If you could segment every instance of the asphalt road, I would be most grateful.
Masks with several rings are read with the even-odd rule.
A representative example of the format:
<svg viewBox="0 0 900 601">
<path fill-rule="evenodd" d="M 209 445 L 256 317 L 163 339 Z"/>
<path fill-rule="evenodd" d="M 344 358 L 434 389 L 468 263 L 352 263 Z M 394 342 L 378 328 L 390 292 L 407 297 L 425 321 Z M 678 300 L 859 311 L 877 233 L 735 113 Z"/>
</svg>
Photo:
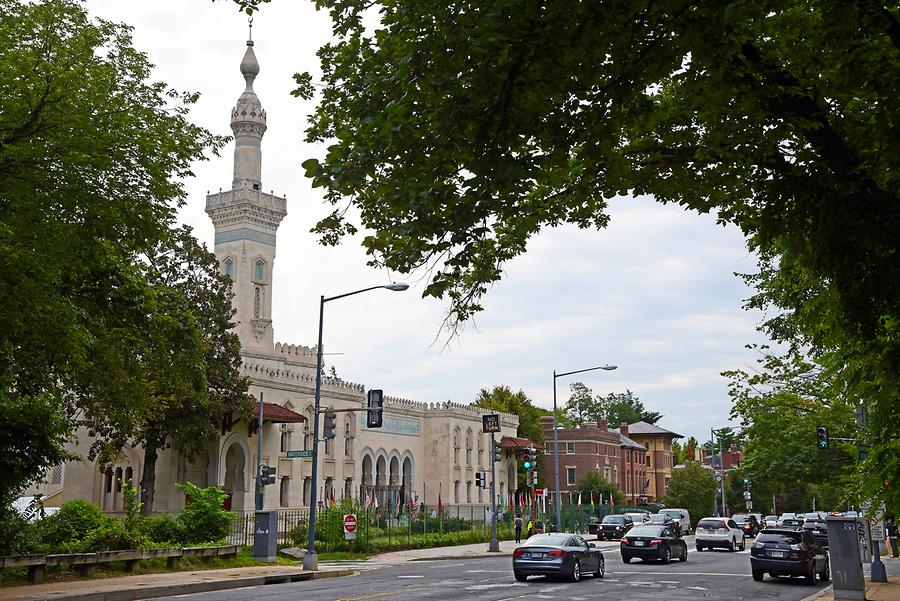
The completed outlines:
<svg viewBox="0 0 900 601">
<path fill-rule="evenodd" d="M 606 577 L 600 580 L 586 575 L 579 583 L 535 577 L 522 584 L 513 579 L 510 556 L 460 560 L 423 561 L 396 563 L 373 561 L 351 563 L 351 567 L 361 570 L 353 576 L 183 596 L 200 601 L 224 600 L 307 601 L 410 601 L 426 599 L 437 601 L 459 601 L 465 599 L 492 601 L 535 600 L 585 601 L 594 599 L 640 601 L 655 600 L 678 601 L 718 600 L 729 601 L 760 600 L 800 601 L 824 588 L 828 583 L 805 584 L 802 579 L 775 579 L 768 577 L 762 582 L 752 581 L 749 564 L 749 546 L 745 552 L 710 551 L 696 553 L 692 536 L 686 538 L 689 551 L 687 562 L 674 561 L 668 565 L 635 561 L 627 565 L 622 562 L 617 543 L 599 543 L 606 559 Z"/>
</svg>

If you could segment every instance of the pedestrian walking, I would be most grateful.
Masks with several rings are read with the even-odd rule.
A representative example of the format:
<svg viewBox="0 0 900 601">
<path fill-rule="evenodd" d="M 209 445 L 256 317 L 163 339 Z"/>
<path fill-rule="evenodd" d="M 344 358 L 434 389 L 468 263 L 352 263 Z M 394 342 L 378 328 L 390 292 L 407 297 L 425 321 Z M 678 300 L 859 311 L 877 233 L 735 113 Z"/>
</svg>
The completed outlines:
<svg viewBox="0 0 900 601">
<path fill-rule="evenodd" d="M 534 527 L 533 522 L 529 517 L 529 520 L 527 524 L 527 537 L 531 537 L 534 532 Z"/>
<path fill-rule="evenodd" d="M 894 518 L 889 518 L 886 522 L 885 528 L 886 538 L 886 546 L 889 555 L 894 558 L 900 557 L 900 549 L 898 549 L 898 529 L 896 521 Z"/>
<path fill-rule="evenodd" d="M 521 515 L 517 513 L 514 520 L 515 541 L 517 544 L 521 542 L 521 537 L 523 522 Z"/>
</svg>

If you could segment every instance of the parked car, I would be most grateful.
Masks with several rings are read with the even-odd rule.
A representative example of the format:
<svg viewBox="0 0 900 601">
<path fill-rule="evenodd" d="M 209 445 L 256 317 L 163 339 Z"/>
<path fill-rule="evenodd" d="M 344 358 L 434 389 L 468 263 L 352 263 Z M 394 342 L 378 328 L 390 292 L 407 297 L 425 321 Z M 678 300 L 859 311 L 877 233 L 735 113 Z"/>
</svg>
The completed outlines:
<svg viewBox="0 0 900 601">
<path fill-rule="evenodd" d="M 601 551 L 592 543 L 588 543 L 580 535 L 560 533 L 558 534 L 536 534 L 527 539 L 523 545 L 513 551 L 513 572 L 516 580 L 522 582 L 530 575 L 564 576 L 578 582 L 584 573 L 589 573 L 601 579 L 605 572 L 605 562 Z"/>
<path fill-rule="evenodd" d="M 744 551 L 746 544 L 744 533 L 731 518 L 710 517 L 701 519 L 697 526 L 695 540 L 697 552 L 718 547 L 733 551 L 737 549 Z"/>
<path fill-rule="evenodd" d="M 629 530 L 620 542 L 620 549 L 623 561 L 628 564 L 635 557 L 645 560 L 660 560 L 664 563 L 669 563 L 673 558 L 677 558 L 681 561 L 687 561 L 687 547 L 683 539 L 678 536 L 672 528 L 664 526 L 650 525 L 638 525 Z"/>
<path fill-rule="evenodd" d="M 828 549 L 828 541 L 826 520 L 822 519 L 811 519 L 804 522 L 802 528 L 804 531 L 808 531 L 812 534 L 815 542 L 825 549 Z"/>
<path fill-rule="evenodd" d="M 688 534 L 691 532 L 692 526 L 691 518 L 689 513 L 686 509 L 680 508 L 667 508 L 659 511 L 659 513 L 669 515 L 679 522 L 681 533 Z"/>
<path fill-rule="evenodd" d="M 628 512 L 623 514 L 632 520 L 635 525 L 639 525 L 645 523 L 649 520 L 649 514 L 645 512 Z"/>
<path fill-rule="evenodd" d="M 782 525 L 786 519 L 789 520 L 797 520 L 797 514 L 792 512 L 787 512 L 780 515 L 778 519 L 778 526 Z"/>
<path fill-rule="evenodd" d="M 747 537 L 755 537 L 761 528 L 756 517 L 751 514 L 736 514 L 731 517 L 734 521 Z"/>
<path fill-rule="evenodd" d="M 763 520 L 764 527 L 776 527 L 778 524 L 778 515 L 766 515 Z"/>
<path fill-rule="evenodd" d="M 760 533 L 752 546 L 750 560 L 753 579 L 761 582 L 766 572 L 772 576 L 803 576 L 808 584 L 814 584 L 817 573 L 821 581 L 829 581 L 830 571 L 827 552 L 817 543 L 809 530 L 794 530 L 782 528 L 770 528 Z"/>
<path fill-rule="evenodd" d="M 801 513 L 796 515 L 796 517 L 804 520 L 804 522 L 811 519 L 820 520 L 825 520 L 828 514 L 826 512 L 814 511 L 815 512 Z"/>
<path fill-rule="evenodd" d="M 634 526 L 633 521 L 628 517 L 624 515 L 618 515 L 614 514 L 605 516 L 599 526 L 596 532 L 598 540 L 616 540 L 621 539 L 628 530 Z"/>
<path fill-rule="evenodd" d="M 662 513 L 655 514 L 651 514 L 647 523 L 652 525 L 667 526 L 672 528 L 677 535 L 681 535 L 680 522 L 675 520 L 670 516 Z"/>
</svg>

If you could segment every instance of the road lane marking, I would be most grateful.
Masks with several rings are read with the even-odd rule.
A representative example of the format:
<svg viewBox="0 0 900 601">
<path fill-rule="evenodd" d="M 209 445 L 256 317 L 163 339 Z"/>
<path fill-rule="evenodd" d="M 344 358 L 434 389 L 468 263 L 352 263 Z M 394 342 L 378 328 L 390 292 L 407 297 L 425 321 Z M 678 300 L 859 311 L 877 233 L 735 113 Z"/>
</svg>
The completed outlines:
<svg viewBox="0 0 900 601">
<path fill-rule="evenodd" d="M 411 588 L 402 590 L 373 593 L 359 596 L 340 599 L 336 601 L 360 601 L 364 600 L 390 596 L 423 590 L 423 588 Z"/>
<path fill-rule="evenodd" d="M 633 575 L 677 575 L 682 576 L 686 575 L 699 576 L 717 576 L 740 577 L 751 577 L 751 574 L 719 573 L 687 572 L 666 572 L 644 571 L 625 571 L 617 570 L 614 572 L 606 572 L 609 574 L 614 574 L 621 575 L 626 574 Z"/>
<path fill-rule="evenodd" d="M 398 575 L 400 576 L 396 576 L 396 578 L 401 579 L 412 579 L 423 578 L 426 576 L 422 575 Z"/>
<path fill-rule="evenodd" d="M 485 584 L 473 585 L 466 587 L 466 590 L 487 590 L 496 588 L 515 587 L 528 586 L 524 583 L 514 582 L 512 583 L 497 583 Z"/>
</svg>

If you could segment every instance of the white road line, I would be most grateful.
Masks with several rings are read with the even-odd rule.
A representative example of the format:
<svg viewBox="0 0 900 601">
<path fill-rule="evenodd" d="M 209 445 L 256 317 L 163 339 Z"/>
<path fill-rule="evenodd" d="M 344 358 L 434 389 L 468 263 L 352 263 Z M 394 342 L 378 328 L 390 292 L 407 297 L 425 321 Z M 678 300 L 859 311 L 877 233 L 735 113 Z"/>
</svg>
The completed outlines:
<svg viewBox="0 0 900 601">
<path fill-rule="evenodd" d="M 751 577 L 750 574 L 718 573 L 688 572 L 665 572 L 643 571 L 625 571 L 617 570 L 614 572 L 607 572 L 610 574 L 625 575 L 623 574 L 634 575 L 677 575 L 681 576 L 685 575 L 700 576 L 717 576 L 740 577 Z"/>
</svg>

